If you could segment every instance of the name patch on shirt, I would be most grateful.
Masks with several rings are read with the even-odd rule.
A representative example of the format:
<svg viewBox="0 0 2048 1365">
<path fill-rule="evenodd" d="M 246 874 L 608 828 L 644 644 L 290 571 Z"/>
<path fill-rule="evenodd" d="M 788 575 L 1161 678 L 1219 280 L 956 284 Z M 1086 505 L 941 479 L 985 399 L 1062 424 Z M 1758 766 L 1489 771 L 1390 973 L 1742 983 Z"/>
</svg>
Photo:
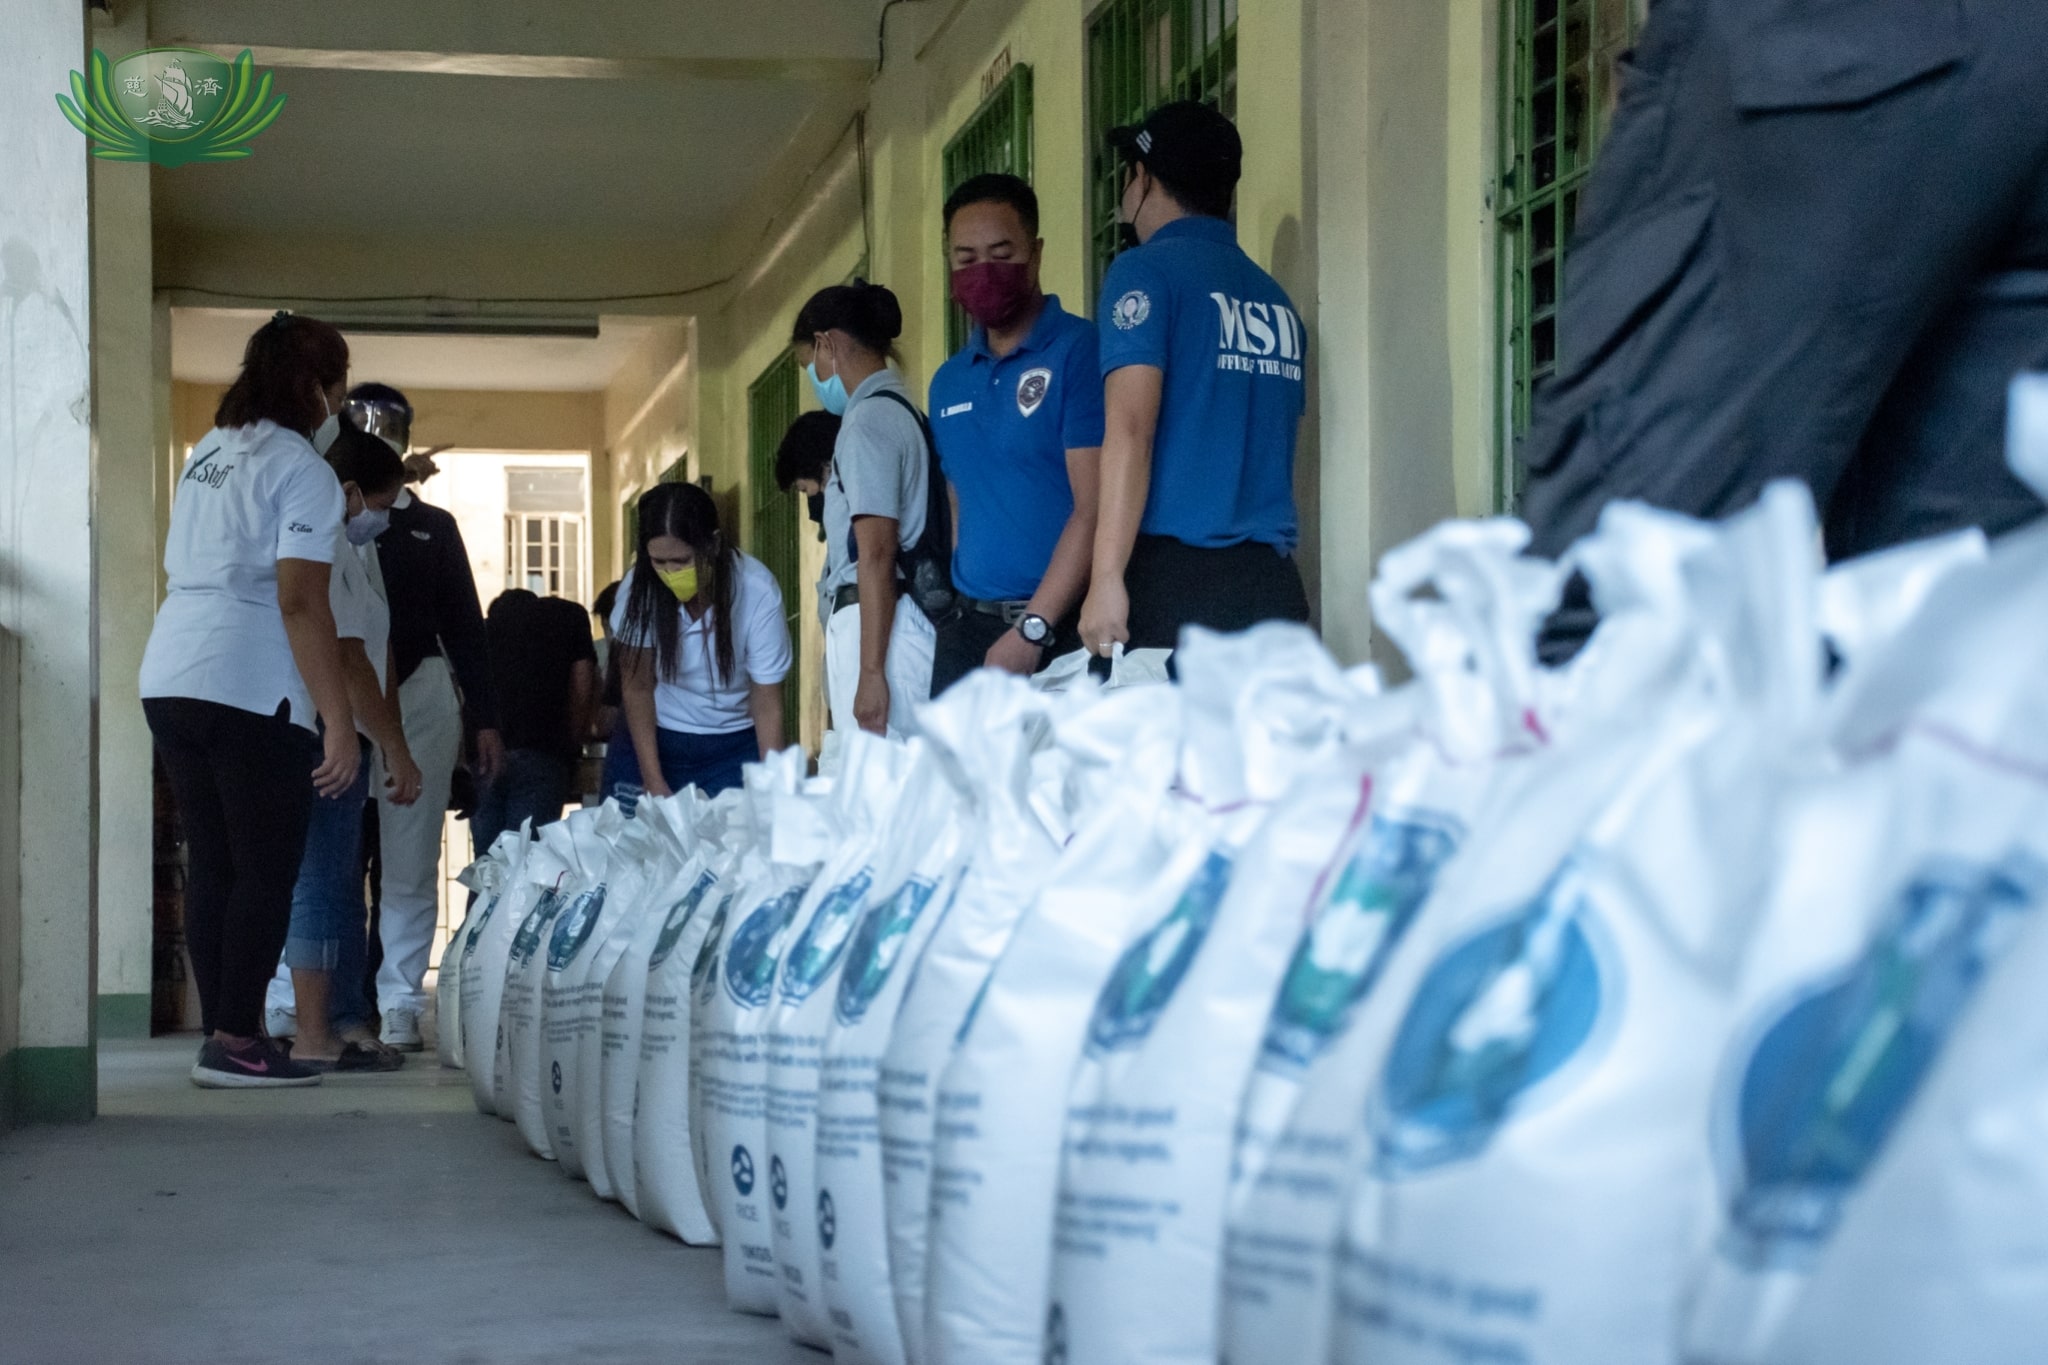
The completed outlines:
<svg viewBox="0 0 2048 1365">
<path fill-rule="evenodd" d="M 1219 308 L 1220 322 L 1218 369 L 1303 381 L 1304 328 L 1297 314 L 1284 305 L 1241 301 L 1218 291 L 1209 295 Z"/>
<path fill-rule="evenodd" d="M 974 405 L 971 401 L 948 406 L 939 413 L 942 418 L 946 418 L 964 414 L 972 411 Z"/>
</svg>

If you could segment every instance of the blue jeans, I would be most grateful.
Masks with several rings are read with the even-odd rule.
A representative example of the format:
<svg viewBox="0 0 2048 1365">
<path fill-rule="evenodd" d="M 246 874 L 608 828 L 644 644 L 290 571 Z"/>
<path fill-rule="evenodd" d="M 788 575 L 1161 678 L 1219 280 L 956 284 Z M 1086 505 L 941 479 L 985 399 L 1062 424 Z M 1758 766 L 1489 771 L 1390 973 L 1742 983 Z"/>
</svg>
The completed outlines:
<svg viewBox="0 0 2048 1365">
<path fill-rule="evenodd" d="M 759 740 L 752 726 L 731 734 L 696 734 L 658 728 L 657 741 L 663 778 L 672 792 L 695 785 L 707 798 L 742 785 L 742 767 L 759 759 Z M 644 785 L 641 766 L 623 716 L 609 742 L 603 776 L 603 792 L 612 797 L 621 784 Z"/>
<path fill-rule="evenodd" d="M 504 831 L 517 829 L 528 819 L 535 830 L 560 819 L 575 776 L 571 763 L 549 752 L 527 749 L 508 749 L 504 773 L 481 790 L 471 824 L 474 855 L 481 859 Z"/>
<path fill-rule="evenodd" d="M 294 970 L 320 970 L 330 973 L 330 1026 L 337 1031 L 367 1023 L 370 1008 L 363 992 L 367 949 L 367 908 L 361 858 L 364 804 L 369 800 L 370 762 L 366 751 L 354 784 L 337 799 L 315 798 L 297 881 L 293 891 L 290 926 L 284 952 L 285 966 Z"/>
</svg>

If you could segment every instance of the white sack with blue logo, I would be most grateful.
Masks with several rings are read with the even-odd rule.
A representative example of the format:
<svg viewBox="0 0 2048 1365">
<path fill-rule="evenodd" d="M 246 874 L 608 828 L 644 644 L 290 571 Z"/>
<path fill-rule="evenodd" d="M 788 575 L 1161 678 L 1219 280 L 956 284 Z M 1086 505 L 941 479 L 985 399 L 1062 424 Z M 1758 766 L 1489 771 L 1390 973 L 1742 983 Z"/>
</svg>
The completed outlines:
<svg viewBox="0 0 2048 1365">
<path fill-rule="evenodd" d="M 502 836 L 492 850 L 492 860 L 501 860 L 498 886 L 487 903 L 482 900 L 463 951 L 461 1025 L 464 1035 L 464 1054 L 474 1102 L 480 1114 L 497 1114 L 496 1063 L 506 966 L 513 939 L 542 892 L 526 874 L 527 855 L 534 847 L 525 827 Z"/>
<path fill-rule="evenodd" d="M 766 862 L 751 846 L 733 855 L 721 855 L 718 867 L 719 885 L 697 913 L 709 916 L 690 976 L 691 1023 L 688 1097 L 692 1163 L 711 1223 L 723 1246 L 725 1237 L 720 1193 L 727 1175 L 726 1153 L 712 1151 L 708 1131 L 705 1071 L 712 1044 L 711 1019 L 721 988 L 719 972 L 735 907 L 745 904 L 746 888 L 759 882 L 766 874 Z"/>
<path fill-rule="evenodd" d="M 706 858 L 710 851 L 699 840 L 691 817 L 699 813 L 692 793 L 643 804 L 638 818 L 648 819 L 647 809 L 670 812 L 672 817 L 648 820 L 662 836 L 658 868 L 650 874 L 651 897 L 647 913 L 640 917 L 605 981 L 600 1034 L 599 1089 L 600 1121 L 607 1173 L 619 1202 L 643 1221 L 636 1166 L 635 1126 L 640 1097 L 640 1072 L 649 970 L 657 945 L 666 941 L 670 949 L 717 879 Z M 686 1028 L 689 1004 L 686 994 L 681 1002 Z"/>
<path fill-rule="evenodd" d="M 719 888 L 719 872 L 695 856 L 671 880 L 655 917 L 656 935 L 640 962 L 640 1025 L 634 1036 L 637 1067 L 636 1101 L 622 1113 L 632 1133 L 630 1162 L 635 1169 L 635 1212 L 644 1221 L 693 1245 L 717 1245 L 718 1237 L 701 1183 L 693 1145 L 690 1068 L 693 1057 L 692 974 L 715 918 Z"/>
<path fill-rule="evenodd" d="M 495 1061 L 495 1081 L 498 1116 L 517 1125 L 530 1148 L 545 1159 L 554 1159 L 543 1121 L 540 1074 L 542 988 L 546 975 L 548 945 L 560 914 L 577 893 L 574 830 L 567 820 L 544 827 L 526 858 L 526 875 L 541 886 L 541 893 L 514 936 L 507 959 Z"/>
<path fill-rule="evenodd" d="M 592 955 L 618 922 L 627 902 L 614 892 L 614 847 L 632 822 L 614 802 L 608 802 L 590 817 L 572 823 L 577 870 L 564 888 L 575 893 L 556 920 L 546 948 L 546 971 L 542 981 L 538 1062 L 542 1115 L 547 1141 L 565 1173 L 582 1179 L 587 1172 L 576 1123 L 579 1038 L 586 1028 L 595 1035 L 601 1007 L 601 983 L 590 984 L 585 977 Z M 634 889 L 639 890 L 639 878 L 633 875 Z"/>
<path fill-rule="evenodd" d="M 2034 1365 L 2048 1342 L 2048 1013 L 2040 1006 L 2048 959 L 2048 639 L 2048 537 L 2036 528 L 2001 540 L 1984 566 L 1955 572 L 1892 644 L 1853 665 L 1841 689 L 1837 742 L 1854 766 L 1801 803 L 1788 829 L 1788 851 L 1742 984 L 1742 1021 L 1726 1057 L 1709 1122 L 1724 1220 L 1693 1302 L 1685 1359 L 1698 1365 Z"/>
<path fill-rule="evenodd" d="M 1780 794 L 1820 763 L 1816 718 L 1823 654 L 1815 619 L 1820 545 L 1804 487 L 1775 484 L 1756 508 L 1717 528 L 1627 504 L 1608 508 L 1595 535 L 1571 552 L 1605 618 L 1579 662 L 1553 747 L 1507 773 L 1360 1020 L 1380 1042 L 1339 1265 L 1335 1360 L 1342 1365 L 1438 1365 L 1447 1359 L 1517 1359 L 1533 1365 L 1673 1365 L 1684 1284 L 1712 1225 L 1713 1177 L 1703 1134 L 1714 1070 L 1733 1019 L 1734 985 L 1769 873 Z"/>
<path fill-rule="evenodd" d="M 473 937 L 479 932 L 504 886 L 508 863 L 515 840 L 525 837 L 516 831 L 505 831 L 485 854 L 465 868 L 457 880 L 471 892 L 471 900 L 460 926 L 452 933 L 437 970 L 436 997 L 436 1056 L 440 1066 L 462 1069 L 465 1059 L 460 1007 L 464 964 Z"/>
<path fill-rule="evenodd" d="M 888 1248 L 887 1262 L 906 1359 L 924 1361 L 924 1314 L 934 1123 L 939 1082 L 968 1012 L 1021 915 L 1054 867 L 1068 832 L 1062 791 L 1065 754 L 1049 748 L 1052 701 L 1014 676 L 984 669 L 969 676 L 921 712 L 921 732 L 969 793 L 971 822 L 961 881 L 912 969 L 891 1027 L 879 1074 L 878 1093 Z"/>
<path fill-rule="evenodd" d="M 1112 693 L 1056 725 L 1059 743 L 1089 758 L 1102 793 L 1023 918 L 973 1004 L 939 1087 L 935 1131 L 926 1315 L 926 1358 L 938 1365 L 1034 1365 L 1042 1359 L 1065 1098 L 1096 999 L 1126 945 L 1169 912 L 1208 860 L 1210 816 L 1172 791 L 1182 727 L 1179 689 L 1147 688 Z"/>
<path fill-rule="evenodd" d="M 1416 677 L 1381 702 L 1390 731 L 1371 737 L 1310 789 L 1291 798 L 1271 823 L 1346 814 L 1350 825 L 1330 869 L 1311 892 L 1307 929 L 1293 946 L 1267 1016 L 1254 1029 L 1260 1041 L 1240 1112 L 1225 1234 L 1219 1356 L 1231 1365 L 1325 1360 L 1329 1354 L 1336 1248 L 1365 1098 L 1372 1076 L 1368 1037 L 1356 1026 L 1363 1002 L 1375 987 L 1496 781 L 1496 769 L 1542 746 L 1544 732 L 1534 632 L 1556 602 L 1560 575 L 1552 564 L 1520 557 L 1528 531 L 1516 522 L 1449 522 L 1383 556 L 1372 592 L 1374 622 L 1401 647 Z"/>
<path fill-rule="evenodd" d="M 839 1365 L 904 1365 L 904 1349 L 892 1288 L 877 1089 L 881 1063 L 905 986 L 926 943 L 958 886 L 969 812 L 966 796 L 949 775 L 945 760 L 920 737 L 920 752 L 875 855 L 875 886 L 851 934 L 838 975 L 824 1046 L 817 1108 L 816 1169 L 821 1282 L 831 1331 L 831 1349 Z"/>
<path fill-rule="evenodd" d="M 740 875 L 734 895 L 725 902 L 716 959 L 708 965 L 710 1001 L 693 1008 L 693 1032 L 702 1034 L 697 1066 L 699 1106 L 717 1228 L 723 1245 L 728 1303 L 737 1311 L 771 1315 L 780 1313 L 780 1273 L 770 1220 L 766 1105 L 768 1066 L 764 1033 L 784 950 L 795 932 L 797 912 L 835 838 L 820 809 L 830 798 L 803 789 L 803 751 L 793 748 L 746 770 L 753 828 L 769 832 L 758 875 Z"/>
<path fill-rule="evenodd" d="M 1203 834 L 1207 855 L 1164 913 L 1125 948 L 1094 1003 L 1069 1093 L 1054 1232 L 1054 1257 L 1046 1350 L 1069 1362 L 1176 1362 L 1209 1365 L 1216 1357 L 1216 1299 L 1228 1178 L 1241 1096 L 1273 997 L 1320 881 L 1362 807 L 1355 764 L 1340 763 L 1358 731 L 1387 715 L 1372 672 L 1348 679 L 1306 627 L 1274 622 L 1231 637 L 1189 629 L 1178 655 L 1186 731 L 1178 795 L 1215 813 Z"/>
<path fill-rule="evenodd" d="M 845 955 L 857 924 L 878 893 L 879 859 L 909 772 L 925 757 L 921 741 L 893 742 L 857 730 L 844 739 L 832 802 L 839 839 L 798 912 L 795 933 L 783 957 L 765 1034 L 768 1056 L 767 1121 L 772 1237 L 782 1276 L 780 1314 L 792 1338 L 809 1345 L 829 1346 L 832 1330 L 822 1282 L 821 1240 L 832 1221 L 816 1180 L 817 1110 L 824 1040 Z"/>
</svg>

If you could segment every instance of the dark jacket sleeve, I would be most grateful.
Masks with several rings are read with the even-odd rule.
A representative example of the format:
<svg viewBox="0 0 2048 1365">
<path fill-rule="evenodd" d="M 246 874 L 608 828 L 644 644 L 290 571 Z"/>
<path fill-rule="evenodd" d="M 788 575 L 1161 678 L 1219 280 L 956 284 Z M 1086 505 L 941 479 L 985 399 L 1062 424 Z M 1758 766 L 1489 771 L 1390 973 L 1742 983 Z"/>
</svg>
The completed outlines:
<svg viewBox="0 0 2048 1365">
<path fill-rule="evenodd" d="M 498 711 L 485 624 L 466 548 L 454 517 L 445 514 L 444 533 L 434 540 L 441 562 L 435 566 L 430 578 L 439 599 L 437 614 L 441 642 L 463 694 L 465 726 L 472 731 L 498 728 Z"/>
</svg>

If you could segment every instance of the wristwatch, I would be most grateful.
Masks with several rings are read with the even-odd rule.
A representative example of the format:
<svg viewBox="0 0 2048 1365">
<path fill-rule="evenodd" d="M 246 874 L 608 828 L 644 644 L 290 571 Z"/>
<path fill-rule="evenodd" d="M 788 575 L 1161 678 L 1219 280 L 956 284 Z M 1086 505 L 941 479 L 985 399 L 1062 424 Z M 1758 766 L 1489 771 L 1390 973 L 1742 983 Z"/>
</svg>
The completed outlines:
<svg viewBox="0 0 2048 1365">
<path fill-rule="evenodd" d="M 1026 642 L 1036 646 L 1043 646 L 1049 641 L 1052 633 L 1052 625 L 1044 618 L 1036 614 L 1028 613 L 1018 621 L 1017 628 L 1020 635 Z"/>
</svg>

